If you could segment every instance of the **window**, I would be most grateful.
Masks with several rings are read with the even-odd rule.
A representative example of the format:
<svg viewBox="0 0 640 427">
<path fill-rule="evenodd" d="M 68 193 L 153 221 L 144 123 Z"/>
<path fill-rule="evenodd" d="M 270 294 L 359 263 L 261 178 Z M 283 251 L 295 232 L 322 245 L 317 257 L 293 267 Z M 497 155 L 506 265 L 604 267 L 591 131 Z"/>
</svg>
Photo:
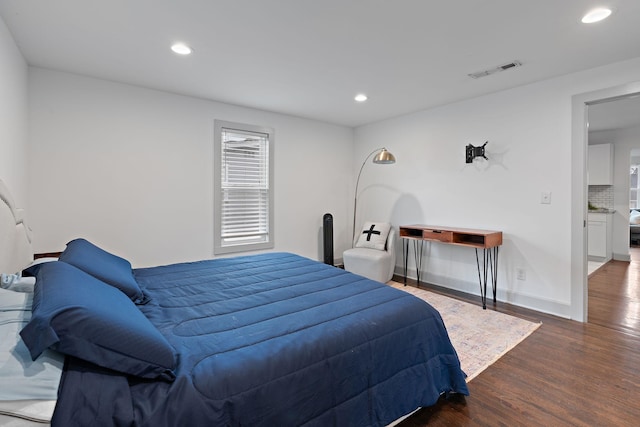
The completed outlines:
<svg viewBox="0 0 640 427">
<path fill-rule="evenodd" d="M 216 120 L 214 139 L 214 253 L 218 254 L 274 248 L 273 230 L 273 130 L 256 126 L 225 122 Z"/>
</svg>

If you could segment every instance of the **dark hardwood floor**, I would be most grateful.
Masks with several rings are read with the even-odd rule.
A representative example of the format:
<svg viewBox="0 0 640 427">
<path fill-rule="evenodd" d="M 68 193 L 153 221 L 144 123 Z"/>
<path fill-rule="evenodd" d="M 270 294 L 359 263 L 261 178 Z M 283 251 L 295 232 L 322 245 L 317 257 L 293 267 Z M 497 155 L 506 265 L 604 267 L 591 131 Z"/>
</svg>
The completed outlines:
<svg viewBox="0 0 640 427">
<path fill-rule="evenodd" d="M 576 322 L 502 303 L 488 304 L 487 308 L 543 323 L 534 333 L 475 378 L 469 382 L 470 397 L 458 396 L 442 397 L 435 406 L 421 409 L 398 425 L 403 427 L 434 426 L 640 426 L 640 248 L 632 248 L 632 262 L 611 261 L 589 277 L 589 323 Z M 479 297 L 422 285 L 438 292 L 477 304 Z"/>
<path fill-rule="evenodd" d="M 607 327 L 613 327 L 621 331 L 640 336 L 640 247 L 631 247 L 631 262 L 610 261 L 598 270 L 589 279 L 589 322 Z"/>
</svg>

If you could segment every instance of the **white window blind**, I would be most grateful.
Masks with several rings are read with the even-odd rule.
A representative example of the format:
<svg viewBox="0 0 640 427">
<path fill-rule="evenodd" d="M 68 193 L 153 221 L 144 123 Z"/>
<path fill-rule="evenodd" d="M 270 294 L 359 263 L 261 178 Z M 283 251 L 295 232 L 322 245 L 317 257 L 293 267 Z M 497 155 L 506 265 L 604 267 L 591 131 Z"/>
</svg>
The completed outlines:
<svg viewBox="0 0 640 427">
<path fill-rule="evenodd" d="M 250 126 L 240 125 L 229 127 L 223 125 L 218 128 L 220 141 L 216 148 L 219 159 L 219 170 L 213 172 L 219 174 L 219 185 L 217 185 L 218 203 L 216 203 L 216 212 L 219 217 L 219 226 L 213 228 L 217 229 L 216 244 L 216 253 L 222 253 L 273 247 L 271 235 L 272 214 L 271 179 L 270 132 L 257 132 Z"/>
</svg>

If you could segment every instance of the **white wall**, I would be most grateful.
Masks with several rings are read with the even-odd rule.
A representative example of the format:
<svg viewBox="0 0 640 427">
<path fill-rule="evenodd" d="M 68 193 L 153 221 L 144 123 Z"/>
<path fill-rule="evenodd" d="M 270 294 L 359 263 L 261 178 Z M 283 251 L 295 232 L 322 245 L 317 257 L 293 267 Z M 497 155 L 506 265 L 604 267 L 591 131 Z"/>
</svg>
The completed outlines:
<svg viewBox="0 0 640 427">
<path fill-rule="evenodd" d="M 2 19 L 0 17 L 0 177 L 10 189 L 17 205 L 26 208 L 28 183 L 27 138 L 27 65 Z"/>
<path fill-rule="evenodd" d="M 362 177 L 358 216 L 388 219 L 395 225 L 422 223 L 426 224 L 500 230 L 504 231 L 504 243 L 499 254 L 498 299 L 567 317 L 571 315 L 571 285 L 572 141 L 572 96 L 637 80 L 640 72 L 640 59 L 637 59 L 516 88 L 388 120 L 356 129 L 356 146 L 354 163 L 375 147 L 385 146 L 396 155 L 398 162 L 388 169 L 370 170 Z M 423 266 L 426 281 L 473 293 L 479 292 L 475 255 L 471 249 L 434 244 Z M 479 145 L 487 141 L 488 163 L 465 164 L 464 147 L 468 144 Z M 541 204 L 541 192 L 552 192 L 551 205 Z M 516 269 L 525 269 L 526 280 L 516 280 Z M 410 257 L 410 275 L 415 277 L 415 264 Z"/>
<path fill-rule="evenodd" d="M 503 230 L 504 236 L 498 275 L 498 299 L 564 316 L 571 315 L 572 219 L 577 208 L 572 203 L 572 96 L 638 81 L 640 58 L 545 81 L 364 126 L 355 130 L 281 115 L 36 68 L 29 72 L 30 185 L 29 199 L 37 252 L 61 250 L 68 239 L 82 235 L 132 260 L 136 267 L 212 257 L 212 131 L 214 118 L 273 127 L 276 133 L 276 250 L 288 250 L 320 260 L 320 231 L 322 214 L 333 212 L 337 257 L 350 244 L 353 182 L 364 157 L 374 148 L 386 146 L 399 160 L 392 166 L 367 165 L 363 173 L 359 191 L 358 224 L 366 219 L 389 220 L 395 225 L 419 223 Z M 434 244 L 424 265 L 427 281 L 478 294 L 477 272 L 473 250 Z M 488 140 L 488 163 L 464 164 L 464 147 L 470 143 L 478 146 Z M 542 191 L 553 193 L 551 205 L 539 204 Z M 525 270 L 526 280 L 515 280 L 516 268 Z"/>
<path fill-rule="evenodd" d="M 614 259 L 629 260 L 629 200 L 630 180 L 629 173 L 631 161 L 631 150 L 636 149 L 640 149 L 640 127 L 631 127 L 633 128 L 619 129 L 609 131 L 595 132 L 589 134 L 589 141 L 595 143 L 611 143 L 614 147 L 614 183 L 613 187 L 614 195 L 614 206 L 615 212 L 613 216 L 613 231 L 612 246 Z"/>
<path fill-rule="evenodd" d="M 29 109 L 31 182 L 30 205 L 36 252 L 61 251 L 70 239 L 82 236 L 130 260 L 135 267 L 209 258 L 213 257 L 213 198 L 212 193 L 213 123 L 215 119 L 272 127 L 275 131 L 275 250 L 295 252 L 315 259 L 321 259 L 320 233 L 323 213 L 330 212 L 334 215 L 335 252 L 338 257 L 349 244 L 349 183 L 352 177 L 353 129 L 267 112 L 245 108 L 38 68 L 29 68 Z"/>
</svg>

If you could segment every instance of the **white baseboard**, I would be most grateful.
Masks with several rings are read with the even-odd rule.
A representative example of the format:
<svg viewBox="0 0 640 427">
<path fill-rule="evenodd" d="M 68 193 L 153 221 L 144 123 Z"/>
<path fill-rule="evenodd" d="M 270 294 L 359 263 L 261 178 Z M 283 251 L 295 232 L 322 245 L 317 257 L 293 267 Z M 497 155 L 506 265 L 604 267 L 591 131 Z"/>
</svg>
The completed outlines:
<svg viewBox="0 0 640 427">
<path fill-rule="evenodd" d="M 613 260 L 630 262 L 631 260 L 630 254 L 620 254 L 614 253 L 613 256 Z"/>
<path fill-rule="evenodd" d="M 498 282 L 496 296 L 496 300 L 529 309 L 569 319 L 571 315 L 571 304 L 528 295 L 521 294 L 500 288 L 500 282 Z M 434 275 L 423 272 L 421 274 L 421 282 L 432 284 L 437 286 L 478 296 L 480 302 L 480 284 L 454 279 L 447 277 Z M 404 278 L 404 268 L 396 266 L 395 273 Z M 491 301 L 493 296 L 489 283 L 487 289 L 487 302 Z M 416 280 L 415 272 L 408 272 L 407 277 Z"/>
</svg>

